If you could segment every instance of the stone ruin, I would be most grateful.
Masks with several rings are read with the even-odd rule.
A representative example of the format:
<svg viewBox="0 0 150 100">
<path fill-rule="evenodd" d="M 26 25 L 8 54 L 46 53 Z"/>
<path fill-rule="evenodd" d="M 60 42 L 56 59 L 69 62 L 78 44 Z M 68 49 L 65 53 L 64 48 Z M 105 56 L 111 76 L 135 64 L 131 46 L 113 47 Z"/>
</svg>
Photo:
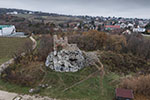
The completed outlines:
<svg viewBox="0 0 150 100">
<path fill-rule="evenodd" d="M 92 61 L 91 56 L 93 56 L 94 60 L 98 59 L 96 58 L 98 57 L 94 55 L 96 54 L 91 53 L 87 53 L 82 51 L 78 48 L 76 44 L 69 44 L 68 42 L 68 38 L 66 37 L 62 38 L 58 38 L 57 35 L 55 35 L 53 36 L 54 46 L 54 51 L 49 54 L 45 63 L 46 67 L 48 67 L 58 72 L 76 72 L 84 67 L 89 65 L 92 64 L 93 60 Z M 91 60 L 92 62 L 90 63 Z"/>
</svg>

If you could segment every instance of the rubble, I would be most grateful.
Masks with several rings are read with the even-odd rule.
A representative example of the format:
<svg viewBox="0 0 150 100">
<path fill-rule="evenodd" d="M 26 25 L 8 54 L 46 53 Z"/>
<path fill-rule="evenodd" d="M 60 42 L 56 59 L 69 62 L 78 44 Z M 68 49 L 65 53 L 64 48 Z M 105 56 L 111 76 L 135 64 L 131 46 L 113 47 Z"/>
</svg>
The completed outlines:
<svg viewBox="0 0 150 100">
<path fill-rule="evenodd" d="M 33 88 L 29 90 L 29 93 L 39 93 L 41 90 L 39 87 L 37 88 Z"/>
</svg>

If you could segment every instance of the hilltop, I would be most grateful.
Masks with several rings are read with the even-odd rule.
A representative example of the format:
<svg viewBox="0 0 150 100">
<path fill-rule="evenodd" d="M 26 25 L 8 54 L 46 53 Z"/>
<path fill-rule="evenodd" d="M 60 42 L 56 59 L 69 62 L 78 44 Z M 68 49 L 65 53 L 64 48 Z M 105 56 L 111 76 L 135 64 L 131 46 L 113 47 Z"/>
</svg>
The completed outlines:
<svg viewBox="0 0 150 100">
<path fill-rule="evenodd" d="M 6 9 L 2 8 L 0 11 L 0 24 L 5 25 L 14 25 L 17 31 L 25 32 L 28 36 L 32 36 L 37 41 L 35 41 L 37 45 L 32 48 L 32 43 L 27 41 L 28 37 L 23 38 L 1 37 L 0 40 L 0 47 L 3 49 L 0 49 L 0 63 L 3 63 L 13 57 L 15 58 L 13 63 L 8 66 L 2 73 L 0 83 L 0 89 L 21 94 L 26 94 L 33 95 L 37 94 L 43 96 L 48 96 L 50 97 L 64 100 L 68 99 L 75 100 L 73 99 L 82 100 L 111 100 L 115 98 L 115 89 L 120 88 L 127 89 L 133 91 L 136 100 L 138 100 L 140 97 L 146 100 L 150 99 L 149 95 L 150 93 L 148 89 L 150 88 L 149 81 L 150 83 L 150 68 L 149 70 L 150 62 L 150 40 L 149 36 L 150 32 L 150 20 L 148 19 L 106 17 L 77 16 L 61 15 L 57 14 L 32 11 L 16 9 Z M 93 62 L 94 58 L 98 59 L 97 61 L 102 63 Z M 93 56 L 89 54 L 95 54 Z M 22 56 L 22 51 L 24 53 Z M 100 69 L 104 69 L 101 71 Z"/>
</svg>

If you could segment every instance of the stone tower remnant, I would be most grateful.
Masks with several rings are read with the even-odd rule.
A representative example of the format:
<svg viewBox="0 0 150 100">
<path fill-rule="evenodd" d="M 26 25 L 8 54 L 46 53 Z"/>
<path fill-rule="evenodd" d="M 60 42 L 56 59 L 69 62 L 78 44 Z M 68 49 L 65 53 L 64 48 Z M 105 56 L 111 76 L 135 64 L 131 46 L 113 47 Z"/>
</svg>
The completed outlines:
<svg viewBox="0 0 150 100">
<path fill-rule="evenodd" d="M 83 52 L 78 48 L 76 44 L 69 44 L 68 42 L 68 38 L 66 37 L 62 38 L 58 38 L 57 35 L 55 35 L 53 36 L 54 46 L 54 51 L 50 53 L 48 57 L 47 58 L 45 65 L 53 70 L 60 72 L 75 72 L 79 70 L 85 66 L 85 58 Z"/>
</svg>

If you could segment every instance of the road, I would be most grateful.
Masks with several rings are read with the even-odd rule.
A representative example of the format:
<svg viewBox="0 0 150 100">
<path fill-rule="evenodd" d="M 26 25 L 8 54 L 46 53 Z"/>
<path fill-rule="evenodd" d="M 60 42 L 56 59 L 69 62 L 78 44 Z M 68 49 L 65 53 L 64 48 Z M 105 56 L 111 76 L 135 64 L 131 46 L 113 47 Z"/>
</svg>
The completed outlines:
<svg viewBox="0 0 150 100">
<path fill-rule="evenodd" d="M 24 95 L 20 95 L 16 93 L 12 93 L 4 91 L 1 91 L 0 89 L 0 100 L 57 100 L 55 99 L 54 99 L 47 97 L 34 96 Z"/>
</svg>

